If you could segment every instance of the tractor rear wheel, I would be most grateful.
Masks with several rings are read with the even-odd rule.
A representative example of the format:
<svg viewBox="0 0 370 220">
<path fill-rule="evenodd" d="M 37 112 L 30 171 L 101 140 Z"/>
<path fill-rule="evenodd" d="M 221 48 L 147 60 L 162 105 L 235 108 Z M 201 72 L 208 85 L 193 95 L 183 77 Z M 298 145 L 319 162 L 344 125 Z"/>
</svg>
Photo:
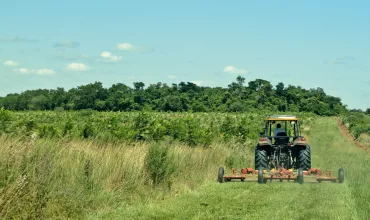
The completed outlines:
<svg viewBox="0 0 370 220">
<path fill-rule="evenodd" d="M 257 170 L 261 168 L 263 170 L 268 168 L 268 160 L 267 151 L 265 149 L 257 147 L 255 151 L 255 169 Z"/>
<path fill-rule="evenodd" d="M 224 181 L 224 168 L 222 167 L 220 167 L 218 171 L 218 181 L 219 183 L 223 183 Z"/>
<path fill-rule="evenodd" d="M 307 145 L 305 148 L 300 149 L 298 157 L 298 169 L 302 169 L 306 171 L 310 169 L 311 169 L 311 159 L 310 146 Z"/>
</svg>

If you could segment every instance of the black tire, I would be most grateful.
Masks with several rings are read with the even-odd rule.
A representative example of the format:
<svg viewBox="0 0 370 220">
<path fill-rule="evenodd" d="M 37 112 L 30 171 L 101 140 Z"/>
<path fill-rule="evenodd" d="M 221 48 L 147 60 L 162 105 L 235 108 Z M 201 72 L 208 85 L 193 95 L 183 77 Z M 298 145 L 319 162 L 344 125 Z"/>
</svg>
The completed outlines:
<svg viewBox="0 0 370 220">
<path fill-rule="evenodd" d="M 338 172 L 338 179 L 339 183 L 343 183 L 344 181 L 344 169 L 342 168 L 340 168 Z"/>
<path fill-rule="evenodd" d="M 256 148 L 255 153 L 255 169 L 257 170 L 261 168 L 263 169 L 267 169 L 268 167 L 268 160 L 267 151 L 264 149 L 260 148 Z"/>
<path fill-rule="evenodd" d="M 300 168 L 299 170 L 298 168 L 298 173 L 297 180 L 299 184 L 303 184 L 304 182 L 303 171 L 304 170 Z"/>
<path fill-rule="evenodd" d="M 302 169 L 306 171 L 310 169 L 311 169 L 311 159 L 310 146 L 307 145 L 307 146 L 299 150 L 298 161 L 298 169 Z"/>
<path fill-rule="evenodd" d="M 258 170 L 258 182 L 259 184 L 266 183 L 266 181 L 264 181 L 263 170 L 264 169 L 260 168 Z"/>
<path fill-rule="evenodd" d="M 223 183 L 224 181 L 224 168 L 222 167 L 220 167 L 218 171 L 218 181 L 219 183 Z"/>
</svg>

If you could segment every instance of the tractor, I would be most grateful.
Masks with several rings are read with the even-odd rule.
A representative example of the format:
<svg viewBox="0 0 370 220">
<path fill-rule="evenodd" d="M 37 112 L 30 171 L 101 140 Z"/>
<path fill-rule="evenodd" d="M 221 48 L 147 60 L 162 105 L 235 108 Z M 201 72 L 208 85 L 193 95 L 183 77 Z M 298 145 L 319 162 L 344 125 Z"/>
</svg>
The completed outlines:
<svg viewBox="0 0 370 220">
<path fill-rule="evenodd" d="M 281 168 L 288 169 L 302 169 L 305 171 L 311 169 L 311 157 L 310 148 L 305 137 L 301 136 L 299 123 L 299 119 L 294 116 L 279 115 L 268 117 L 265 123 L 264 130 L 260 134 L 260 138 L 255 150 L 255 169 L 277 169 Z"/>
<path fill-rule="evenodd" d="M 268 181 L 278 180 L 281 182 L 284 180 L 297 182 L 301 184 L 308 180 L 311 182 L 319 182 L 326 181 L 343 183 L 344 179 L 344 168 L 339 168 L 337 177 L 334 176 L 331 170 L 324 172 L 316 168 L 311 168 L 311 154 L 310 147 L 307 142 L 306 138 L 301 135 L 299 121 L 299 117 L 288 115 L 275 115 L 267 117 L 263 130 L 260 135 L 255 151 L 255 168 L 243 168 L 240 172 L 236 172 L 232 167 L 232 174 L 228 175 L 224 175 L 224 168 L 220 167 L 218 171 L 218 182 L 222 183 L 237 179 L 243 181 L 253 181 L 257 180 L 258 183 L 265 183 Z"/>
</svg>

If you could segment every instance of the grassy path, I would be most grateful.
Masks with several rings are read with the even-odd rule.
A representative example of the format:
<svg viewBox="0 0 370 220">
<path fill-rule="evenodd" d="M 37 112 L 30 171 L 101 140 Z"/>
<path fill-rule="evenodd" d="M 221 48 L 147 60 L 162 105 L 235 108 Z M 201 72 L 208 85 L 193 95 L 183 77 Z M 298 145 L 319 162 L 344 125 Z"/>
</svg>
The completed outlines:
<svg viewBox="0 0 370 220">
<path fill-rule="evenodd" d="M 215 219 L 335 219 L 370 219 L 370 155 L 363 150 L 358 148 L 350 141 L 342 136 L 335 120 L 331 118 L 320 118 L 311 130 L 309 140 L 312 150 L 312 166 L 324 169 L 331 169 L 336 170 L 342 166 L 345 170 L 345 184 L 328 183 L 314 184 L 307 183 L 302 185 L 291 183 L 284 183 L 276 182 L 265 184 L 234 182 L 223 184 L 219 184 L 215 182 L 210 182 L 196 191 L 190 192 L 171 199 L 158 202 L 125 207 L 110 212 L 90 214 L 89 219 Z M 217 174 L 215 169 L 215 179 Z"/>
</svg>

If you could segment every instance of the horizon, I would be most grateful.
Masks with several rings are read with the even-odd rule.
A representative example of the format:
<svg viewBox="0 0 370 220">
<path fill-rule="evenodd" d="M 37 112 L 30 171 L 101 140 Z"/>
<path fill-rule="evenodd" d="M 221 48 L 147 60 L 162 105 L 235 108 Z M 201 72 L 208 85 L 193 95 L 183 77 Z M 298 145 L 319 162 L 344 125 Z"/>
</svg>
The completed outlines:
<svg viewBox="0 0 370 220">
<path fill-rule="evenodd" d="M 8 8 L 0 16 L 0 24 L 4 30 L 0 37 L 0 96 L 35 89 L 55 89 L 60 86 L 66 90 L 98 81 L 105 86 L 121 83 L 132 87 L 133 82 L 144 82 L 146 86 L 160 82 L 169 84 L 184 82 L 191 82 L 200 86 L 225 88 L 240 74 L 247 82 L 260 78 L 268 81 L 274 86 L 281 81 L 287 85 L 300 86 L 307 90 L 321 87 L 327 95 L 339 97 L 348 108 L 366 110 L 369 106 L 370 86 L 370 2 L 364 1 L 350 2 L 344 1 L 278 2 L 268 3 L 236 1 L 231 3 L 189 1 L 176 3 L 170 1 L 138 2 L 107 1 L 96 3 L 85 1 L 76 2 L 69 0 L 58 3 L 42 0 L 35 2 L 15 1 L 3 3 L 3 9 Z"/>
</svg>

